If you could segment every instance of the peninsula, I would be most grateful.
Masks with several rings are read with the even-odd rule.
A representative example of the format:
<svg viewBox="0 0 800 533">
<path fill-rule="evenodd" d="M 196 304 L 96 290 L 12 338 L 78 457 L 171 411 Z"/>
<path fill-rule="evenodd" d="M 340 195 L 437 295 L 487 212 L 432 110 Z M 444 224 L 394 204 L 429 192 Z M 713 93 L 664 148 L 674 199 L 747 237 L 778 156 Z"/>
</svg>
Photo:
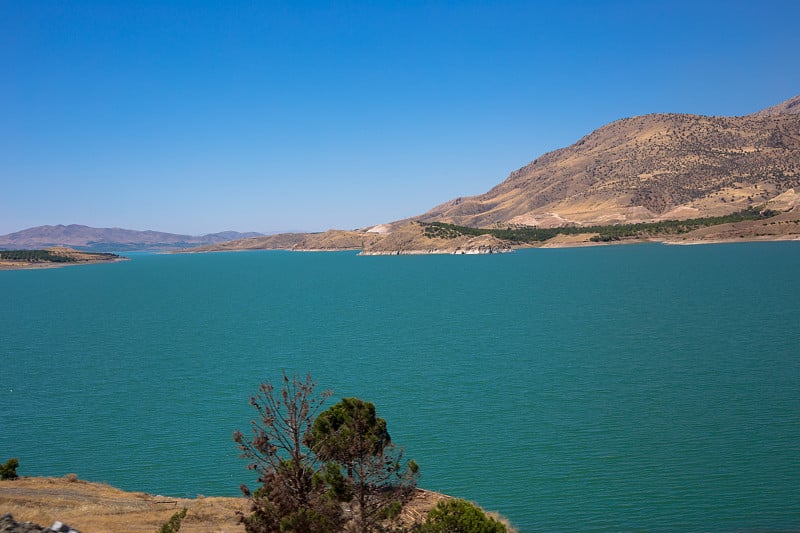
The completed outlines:
<svg viewBox="0 0 800 533">
<path fill-rule="evenodd" d="M 9 270 L 51 268 L 74 265 L 115 262 L 127 259 L 112 253 L 84 252 L 65 247 L 53 247 L 53 248 L 30 250 L 14 250 L 0 251 L 0 270 Z"/>
</svg>

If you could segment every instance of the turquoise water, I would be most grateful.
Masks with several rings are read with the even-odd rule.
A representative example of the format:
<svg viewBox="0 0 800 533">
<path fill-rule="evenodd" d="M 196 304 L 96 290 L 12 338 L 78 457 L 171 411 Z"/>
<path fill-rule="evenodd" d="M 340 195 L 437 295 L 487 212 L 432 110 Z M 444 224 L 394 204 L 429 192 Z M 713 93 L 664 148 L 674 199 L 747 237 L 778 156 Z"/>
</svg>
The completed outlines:
<svg viewBox="0 0 800 533">
<path fill-rule="evenodd" d="M 335 397 L 356 396 L 375 402 L 392 435 L 422 467 L 421 486 L 466 498 L 505 515 L 523 532 L 613 530 L 686 531 L 768 531 L 800 529 L 800 242 L 680 247 L 645 245 L 553 250 L 529 250 L 498 256 L 357 257 L 354 253 L 255 252 L 201 255 L 138 255 L 126 263 L 31 271 L 0 272 L 0 459 L 20 457 L 20 474 L 60 476 L 69 472 L 131 490 L 168 495 L 237 495 L 239 484 L 251 480 L 230 438 L 235 429 L 247 430 L 251 412 L 247 399 L 263 378 L 277 379 L 282 369 L 311 372 L 322 388 L 334 388 Z"/>
</svg>

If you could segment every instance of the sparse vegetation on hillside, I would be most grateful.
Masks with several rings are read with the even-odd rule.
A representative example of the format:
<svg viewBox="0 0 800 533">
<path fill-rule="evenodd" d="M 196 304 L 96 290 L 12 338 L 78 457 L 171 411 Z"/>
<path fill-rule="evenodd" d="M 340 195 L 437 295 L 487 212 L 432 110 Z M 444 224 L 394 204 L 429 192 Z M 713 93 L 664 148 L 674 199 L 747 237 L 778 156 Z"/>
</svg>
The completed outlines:
<svg viewBox="0 0 800 533">
<path fill-rule="evenodd" d="M 507 179 L 484 194 L 451 200 L 421 215 L 420 219 L 427 222 L 447 220 L 461 226 L 484 227 L 512 222 L 518 219 L 545 217 L 550 212 L 587 223 L 601 221 L 602 217 L 628 209 L 644 209 L 653 214 L 662 214 L 681 206 L 690 206 L 710 215 L 728 213 L 752 203 L 763 203 L 790 189 L 800 187 L 800 114 L 774 114 L 766 116 L 722 117 L 676 114 L 651 114 L 616 121 L 591 132 L 573 145 L 544 154 L 529 164 L 511 173 Z M 743 194 L 730 194 L 738 190 Z"/>
<path fill-rule="evenodd" d="M 424 228 L 424 234 L 429 237 L 450 239 L 463 235 L 489 235 L 518 244 L 543 242 L 559 235 L 597 234 L 589 239 L 595 242 L 617 241 L 626 238 L 636 238 L 663 235 L 683 234 L 699 228 L 747 220 L 767 219 L 779 213 L 768 209 L 749 208 L 730 215 L 683 220 L 669 220 L 656 222 L 595 226 L 570 226 L 555 228 L 540 228 L 525 226 L 498 228 L 476 228 L 438 222 L 419 222 Z"/>
</svg>

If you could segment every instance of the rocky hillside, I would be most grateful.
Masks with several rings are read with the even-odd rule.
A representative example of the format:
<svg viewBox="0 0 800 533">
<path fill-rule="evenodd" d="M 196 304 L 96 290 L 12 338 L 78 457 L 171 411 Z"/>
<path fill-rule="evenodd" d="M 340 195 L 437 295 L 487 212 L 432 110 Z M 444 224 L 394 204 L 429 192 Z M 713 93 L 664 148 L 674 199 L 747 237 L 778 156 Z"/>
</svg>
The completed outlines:
<svg viewBox="0 0 800 533">
<path fill-rule="evenodd" d="M 708 229 L 681 235 L 679 240 L 800 239 L 800 96 L 745 117 L 715 117 L 675 114 L 656 114 L 618 120 L 594 131 L 571 146 L 547 153 L 520 169 L 485 194 L 451 200 L 419 216 L 358 231 L 331 231 L 315 234 L 288 234 L 234 241 L 194 249 L 198 251 L 257 249 L 326 250 L 360 249 L 366 255 L 426 253 L 493 253 L 506 251 L 521 243 L 501 239 L 494 235 L 473 235 L 457 230 L 436 233 L 425 229 L 428 223 L 448 223 L 475 228 L 545 228 L 588 227 L 585 234 L 560 235 L 525 245 L 548 246 L 571 246 L 585 244 L 598 237 L 595 226 L 722 217 L 755 208 L 771 213 L 788 212 L 780 221 L 745 220 L 714 230 Z M 649 229 L 627 239 L 676 240 L 675 231 L 660 234 Z"/>
<path fill-rule="evenodd" d="M 96 228 L 80 225 L 57 225 L 55 226 L 40 226 L 5 235 L 0 236 L 0 249 L 35 249 L 59 246 L 66 246 L 78 249 L 98 251 L 166 250 L 213 244 L 261 235 L 257 233 L 241 233 L 229 231 L 201 236 L 191 236 L 152 231 L 140 231 L 117 228 Z"/>
<path fill-rule="evenodd" d="M 741 117 L 715 117 L 675 114 L 654 114 L 619 120 L 598 129 L 568 147 L 545 154 L 510 175 L 506 180 L 482 195 L 449 201 L 416 218 L 421 221 L 444 221 L 466 226 L 486 227 L 499 224 L 519 224 L 544 227 L 691 218 L 728 214 L 768 200 L 800 184 L 800 100 L 800 96 L 754 114 Z"/>
</svg>

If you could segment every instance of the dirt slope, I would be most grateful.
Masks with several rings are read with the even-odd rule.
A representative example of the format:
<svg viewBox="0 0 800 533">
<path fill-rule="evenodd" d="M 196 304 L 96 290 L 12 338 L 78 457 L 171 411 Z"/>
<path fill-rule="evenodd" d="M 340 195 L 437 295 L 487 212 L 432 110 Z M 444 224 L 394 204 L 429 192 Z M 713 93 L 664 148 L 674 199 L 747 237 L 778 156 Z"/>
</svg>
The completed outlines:
<svg viewBox="0 0 800 533">
<path fill-rule="evenodd" d="M 519 224 L 547 227 L 694 218 L 730 214 L 751 205 L 763 203 L 792 188 L 800 189 L 800 116 L 797 96 L 766 113 L 737 117 L 714 117 L 674 114 L 656 114 L 618 120 L 591 133 L 570 146 L 544 155 L 517 171 L 485 194 L 451 200 L 414 219 L 423 221 L 443 221 L 467 226 L 488 227 L 494 224 Z"/>
<path fill-rule="evenodd" d="M 188 511 L 181 524 L 180 533 L 244 533 L 244 527 L 238 523 L 236 512 L 248 510 L 248 500 L 243 498 L 207 497 L 192 499 L 166 497 L 137 492 L 126 492 L 105 484 L 88 482 L 71 477 L 57 478 L 30 477 L 9 481 L 0 481 L 0 514 L 10 513 L 17 522 L 29 521 L 46 527 L 58 520 L 84 533 L 155 532 L 177 512 L 184 508 Z M 404 509 L 400 519 L 406 524 L 422 521 L 430 510 L 441 500 L 450 497 L 418 488 L 411 502 Z"/>
</svg>

